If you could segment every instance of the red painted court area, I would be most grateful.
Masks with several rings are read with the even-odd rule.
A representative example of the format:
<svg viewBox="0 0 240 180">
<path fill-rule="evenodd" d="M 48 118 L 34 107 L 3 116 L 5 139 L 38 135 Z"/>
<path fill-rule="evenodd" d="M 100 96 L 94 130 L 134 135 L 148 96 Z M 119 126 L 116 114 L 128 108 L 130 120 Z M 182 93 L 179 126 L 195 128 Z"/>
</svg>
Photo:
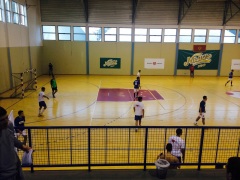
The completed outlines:
<svg viewBox="0 0 240 180">
<path fill-rule="evenodd" d="M 126 89 L 114 88 L 116 89 L 108 88 L 100 88 L 99 92 L 98 93 L 97 101 L 122 101 L 120 102 L 129 101 L 133 101 L 133 89 Z M 144 101 L 149 100 L 163 100 L 164 98 L 155 90 L 144 90 L 144 89 L 139 91 L 139 96 L 142 96 Z"/>
</svg>

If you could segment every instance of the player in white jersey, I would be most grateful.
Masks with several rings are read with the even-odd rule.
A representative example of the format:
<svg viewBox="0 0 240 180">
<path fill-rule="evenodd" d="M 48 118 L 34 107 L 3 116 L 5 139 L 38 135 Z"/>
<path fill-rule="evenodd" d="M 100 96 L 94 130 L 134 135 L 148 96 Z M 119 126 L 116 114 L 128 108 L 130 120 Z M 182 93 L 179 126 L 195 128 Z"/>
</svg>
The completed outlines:
<svg viewBox="0 0 240 180">
<path fill-rule="evenodd" d="M 45 102 L 44 99 L 45 98 L 50 99 L 45 95 L 44 90 L 45 92 L 45 87 L 43 87 L 42 86 L 41 91 L 38 96 L 39 106 L 39 114 L 38 115 L 39 117 L 42 116 L 42 115 L 44 111 L 47 107 Z M 42 108 L 43 106 L 43 110 Z"/>
<path fill-rule="evenodd" d="M 135 114 L 135 119 L 134 117 L 135 121 L 135 126 L 141 126 L 141 121 L 143 117 L 144 119 L 144 106 L 142 102 L 142 97 L 138 97 L 138 100 L 134 105 L 133 109 Z M 136 127 L 135 131 L 137 132 L 138 129 Z"/>
<path fill-rule="evenodd" d="M 175 135 L 170 137 L 168 141 L 168 143 L 171 143 L 172 145 L 172 149 L 171 154 L 177 157 L 178 158 L 180 163 L 181 163 L 181 156 L 184 162 L 185 152 L 185 144 L 184 140 L 180 137 L 182 134 L 182 129 L 178 128 L 176 131 L 176 137 Z"/>
</svg>

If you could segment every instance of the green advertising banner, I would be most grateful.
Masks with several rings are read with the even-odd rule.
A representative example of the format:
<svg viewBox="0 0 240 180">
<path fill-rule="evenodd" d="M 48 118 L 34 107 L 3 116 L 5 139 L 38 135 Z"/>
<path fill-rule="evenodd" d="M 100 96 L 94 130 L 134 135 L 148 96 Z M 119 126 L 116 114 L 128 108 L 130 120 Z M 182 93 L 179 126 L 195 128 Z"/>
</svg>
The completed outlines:
<svg viewBox="0 0 240 180">
<path fill-rule="evenodd" d="M 187 50 L 179 50 L 178 53 L 178 58 L 177 69 L 189 69 L 190 65 L 192 64 L 195 68 L 195 70 L 213 70 L 218 69 L 219 57 L 219 50 L 209 50 L 202 52 L 195 52 Z"/>
<path fill-rule="evenodd" d="M 104 68 L 117 69 L 115 68 L 120 69 L 121 65 L 121 58 L 100 58 L 100 68 Z"/>
</svg>

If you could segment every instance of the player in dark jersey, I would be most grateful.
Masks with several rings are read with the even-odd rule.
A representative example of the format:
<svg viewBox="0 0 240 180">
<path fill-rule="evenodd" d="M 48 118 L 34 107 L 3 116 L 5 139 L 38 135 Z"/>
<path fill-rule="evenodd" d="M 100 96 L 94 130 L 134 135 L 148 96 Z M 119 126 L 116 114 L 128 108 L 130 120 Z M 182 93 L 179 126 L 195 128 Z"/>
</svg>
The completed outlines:
<svg viewBox="0 0 240 180">
<path fill-rule="evenodd" d="M 138 76 L 137 79 L 133 82 L 134 88 L 134 99 L 138 97 L 138 95 L 140 84 L 140 79 Z"/>
<path fill-rule="evenodd" d="M 203 99 L 200 103 L 199 111 L 199 115 L 196 119 L 196 123 L 195 121 L 194 125 L 197 125 L 198 120 L 201 118 L 202 118 L 202 122 L 204 126 L 205 124 L 205 116 L 206 110 L 205 109 L 207 98 L 207 96 L 203 96 Z"/>
<path fill-rule="evenodd" d="M 229 82 L 231 81 L 231 87 L 232 85 L 233 74 L 234 70 L 230 70 L 232 71 L 229 73 L 228 81 L 225 83 L 225 87 L 228 83 Z"/>
</svg>

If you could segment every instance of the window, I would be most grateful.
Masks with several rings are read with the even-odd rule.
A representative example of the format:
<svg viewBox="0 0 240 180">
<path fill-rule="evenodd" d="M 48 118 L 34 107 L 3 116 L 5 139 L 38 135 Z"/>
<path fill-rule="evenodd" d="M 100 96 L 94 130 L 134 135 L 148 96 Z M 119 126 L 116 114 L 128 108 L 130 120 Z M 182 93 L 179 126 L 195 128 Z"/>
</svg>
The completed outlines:
<svg viewBox="0 0 240 180">
<path fill-rule="evenodd" d="M 13 1 L 12 2 L 12 11 L 13 19 L 13 23 L 18 24 L 19 24 L 19 7 L 18 3 L 17 3 Z"/>
<path fill-rule="evenodd" d="M 119 28 L 119 41 L 126 42 L 131 42 L 131 38 L 132 30 L 131 28 Z"/>
<path fill-rule="evenodd" d="M 26 6 L 24 6 L 20 4 L 19 7 L 20 24 L 23 25 L 27 26 L 27 19 L 26 10 Z"/>
<path fill-rule="evenodd" d="M 112 41 L 116 42 L 117 40 L 117 31 L 116 30 L 118 29 L 114 28 L 105 27 L 104 30 L 104 40 L 107 41 Z"/>
<path fill-rule="evenodd" d="M 238 43 L 240 43 L 240 30 L 238 30 Z"/>
<path fill-rule="evenodd" d="M 147 29 L 137 28 L 135 28 L 135 42 L 146 42 L 147 40 Z"/>
<path fill-rule="evenodd" d="M 162 40 L 162 29 L 150 29 L 150 32 L 149 37 L 150 35 L 149 41 L 152 42 L 161 42 Z"/>
<path fill-rule="evenodd" d="M 55 26 L 43 26 L 43 40 L 56 40 L 55 30 Z"/>
<path fill-rule="evenodd" d="M 192 29 L 180 29 L 179 40 L 179 42 L 191 42 L 192 36 Z"/>
<path fill-rule="evenodd" d="M 75 26 L 77 27 L 73 27 L 73 40 L 76 41 L 86 41 L 86 28 L 85 27 L 81 27 Z"/>
<path fill-rule="evenodd" d="M 0 21 L 4 21 L 4 7 L 3 0 L 0 0 Z"/>
<path fill-rule="evenodd" d="M 102 29 L 99 27 L 89 27 L 89 41 L 102 41 Z"/>
<path fill-rule="evenodd" d="M 70 42 L 71 39 L 70 26 L 58 26 L 58 39 L 61 40 L 69 40 Z"/>
<path fill-rule="evenodd" d="M 205 43 L 206 41 L 206 34 L 207 30 L 205 29 L 195 29 L 194 38 L 194 42 L 201 42 Z"/>
<path fill-rule="evenodd" d="M 234 30 L 230 29 L 232 30 L 225 30 L 224 35 L 224 41 L 222 42 L 227 43 L 235 43 L 236 33 L 238 31 Z"/>
<path fill-rule="evenodd" d="M 5 6 L 6 10 L 5 8 L 6 12 L 6 22 L 11 23 L 11 17 L 10 4 L 9 0 L 5 0 Z"/>
<path fill-rule="evenodd" d="M 165 29 L 164 32 L 164 42 L 176 42 L 176 31 L 177 33 L 176 29 Z"/>
<path fill-rule="evenodd" d="M 210 28 L 209 33 L 208 42 L 211 43 L 220 43 L 221 37 L 221 30 L 211 30 Z"/>
</svg>

